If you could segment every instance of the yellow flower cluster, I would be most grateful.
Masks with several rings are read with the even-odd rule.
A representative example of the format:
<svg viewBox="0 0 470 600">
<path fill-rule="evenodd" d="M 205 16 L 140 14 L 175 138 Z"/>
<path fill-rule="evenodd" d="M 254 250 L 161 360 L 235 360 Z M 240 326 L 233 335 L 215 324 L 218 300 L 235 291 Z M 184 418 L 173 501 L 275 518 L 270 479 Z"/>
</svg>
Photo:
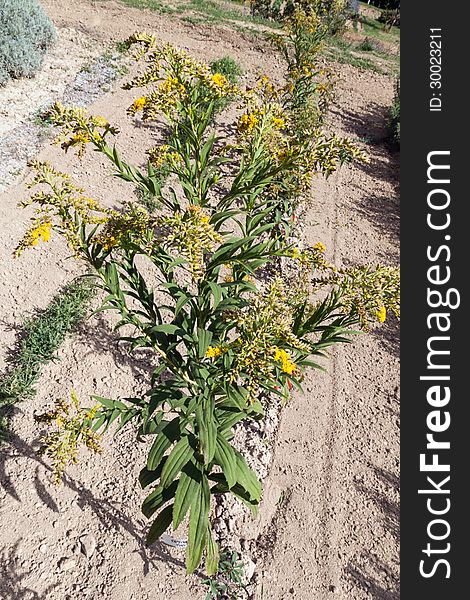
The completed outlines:
<svg viewBox="0 0 470 600">
<path fill-rule="evenodd" d="M 260 120 L 260 116 L 255 113 L 246 113 L 241 115 L 237 123 L 237 131 L 241 134 L 251 133 L 255 127 L 259 124 Z"/>
<path fill-rule="evenodd" d="M 274 361 L 281 363 L 281 369 L 286 373 L 290 375 L 294 374 L 298 369 L 288 353 L 284 350 L 276 347 L 274 349 Z"/>
<path fill-rule="evenodd" d="M 252 298 L 249 306 L 238 313 L 228 315 L 235 321 L 235 327 L 238 337 L 232 346 L 235 352 L 234 366 L 229 376 L 231 381 L 235 381 L 239 376 L 243 377 L 250 392 L 250 399 L 254 401 L 260 384 L 267 381 L 273 381 L 274 375 L 274 362 L 281 362 L 281 367 L 285 373 L 292 374 L 296 368 L 293 362 L 285 350 L 280 350 L 276 354 L 277 344 L 281 343 L 307 353 L 311 349 L 309 344 L 297 338 L 292 332 L 293 316 L 293 310 L 288 300 L 288 296 L 285 284 L 281 279 L 274 279 L 264 293 L 259 293 Z"/>
<path fill-rule="evenodd" d="M 273 117 L 273 126 L 277 129 L 278 129 L 282 130 L 286 128 L 287 124 L 286 119 L 282 117 Z"/>
<path fill-rule="evenodd" d="M 313 172 L 320 172 L 327 176 L 336 171 L 339 166 L 349 163 L 353 160 L 358 160 L 364 163 L 369 163 L 368 155 L 356 145 L 353 141 L 348 138 L 341 138 L 334 134 L 328 136 L 318 131 L 315 138 L 315 142 L 309 154 L 306 158 L 308 168 Z"/>
<path fill-rule="evenodd" d="M 181 161 L 181 157 L 178 153 L 171 150 L 170 146 L 166 145 L 162 145 L 162 146 L 151 148 L 147 151 L 148 156 L 151 163 L 157 169 L 162 167 L 165 165 L 171 165 Z"/>
<path fill-rule="evenodd" d="M 385 306 L 384 307 L 383 305 L 376 309 L 376 316 L 379 323 L 381 323 L 385 322 L 387 314 L 387 312 Z"/>
<path fill-rule="evenodd" d="M 134 78 L 123 87 L 126 89 L 149 86 L 146 95 L 139 98 L 129 107 L 128 112 L 132 114 L 142 110 L 144 120 L 153 120 L 163 113 L 167 119 L 172 120 L 177 116 L 176 108 L 178 103 L 186 102 L 192 102 L 191 92 L 197 88 L 200 94 L 205 94 L 208 101 L 223 97 L 233 96 L 239 93 L 238 88 L 230 83 L 225 76 L 220 73 L 212 73 L 208 65 L 196 60 L 183 50 L 169 44 L 159 44 L 155 37 L 144 34 L 136 34 L 127 41 L 128 45 L 138 45 L 140 49 L 136 56 L 137 60 L 146 54 L 148 65 L 144 73 Z"/>
<path fill-rule="evenodd" d="M 274 102 L 281 103 L 282 92 L 283 90 L 278 88 L 273 84 L 268 76 L 264 75 L 258 79 L 256 87 L 256 92 L 258 96 L 262 99 L 264 103 L 272 103 Z"/>
<path fill-rule="evenodd" d="M 61 132 L 56 138 L 54 142 L 60 145 L 66 151 L 71 147 L 77 147 L 77 153 L 80 158 L 84 154 L 87 144 L 91 142 L 100 147 L 104 144 L 105 136 L 109 133 L 116 134 L 118 132 L 117 128 L 111 126 L 107 120 L 101 116 L 94 116 L 87 113 L 83 108 L 73 107 L 65 107 L 60 103 L 56 103 L 47 111 L 46 115 L 53 123 L 62 127 Z"/>
<path fill-rule="evenodd" d="M 329 266 L 324 257 L 324 254 L 326 250 L 326 246 L 321 242 L 316 242 L 313 246 L 302 249 L 295 247 L 291 250 L 291 258 L 301 263 L 310 271 L 313 269 L 324 269 Z"/>
<path fill-rule="evenodd" d="M 31 188 L 37 185 L 45 186 L 26 201 L 21 202 L 20 206 L 24 207 L 33 204 L 37 205 L 36 216 L 15 250 L 14 255 L 19 256 L 24 249 L 37 245 L 40 240 L 47 242 L 54 228 L 64 235 L 71 249 L 78 255 L 81 247 L 80 228 L 76 218 L 78 216 L 84 225 L 99 225 L 107 220 L 107 216 L 111 211 L 103 207 L 96 201 L 84 195 L 84 190 L 73 185 L 68 175 L 54 170 L 50 163 L 36 161 L 31 164 L 36 170 L 36 175 L 27 187 Z"/>
<path fill-rule="evenodd" d="M 212 358 L 216 359 L 223 354 L 228 351 L 228 347 L 226 346 L 208 346 L 205 356 L 207 358 Z"/>
<path fill-rule="evenodd" d="M 17 257 L 26 249 L 38 245 L 39 241 L 48 242 L 51 236 L 52 224 L 51 220 L 43 220 L 48 219 L 47 215 L 40 218 L 35 218 L 30 226 L 25 233 L 14 251 L 14 256 Z"/>
<path fill-rule="evenodd" d="M 230 85 L 226 77 L 219 73 L 214 73 L 210 78 L 216 88 L 223 89 Z"/>
<path fill-rule="evenodd" d="M 141 96 L 135 100 L 129 109 L 128 108 L 128 113 L 133 114 L 134 114 L 142 110 L 145 106 L 147 102 L 147 98 L 145 96 Z"/>
<path fill-rule="evenodd" d="M 330 266 L 332 273 L 328 278 L 315 280 L 315 284 L 319 287 L 332 284 L 339 290 L 341 297 L 341 311 L 347 314 L 356 314 L 363 330 L 368 330 L 371 320 L 382 324 L 386 319 L 389 311 L 399 318 L 400 314 L 400 269 L 378 265 L 374 268 L 369 265 L 360 267 L 338 269 Z"/>
<path fill-rule="evenodd" d="M 33 228 L 29 230 L 30 242 L 30 246 L 36 246 L 40 240 L 44 242 L 48 242 L 50 238 L 51 234 L 52 225 L 51 221 L 45 221 L 39 222 Z"/>
<path fill-rule="evenodd" d="M 55 402 L 54 409 L 41 415 L 37 415 L 35 419 L 39 422 L 47 424 L 52 430 L 40 439 L 41 443 L 39 454 L 52 458 L 54 481 L 58 486 L 61 482 L 66 466 L 77 462 L 79 442 L 81 442 L 90 450 L 96 453 L 101 453 L 100 436 L 91 429 L 90 423 L 95 416 L 98 409 L 97 406 L 90 409 L 80 408 L 76 393 L 72 390 L 70 403 L 60 399 Z"/>
<path fill-rule="evenodd" d="M 279 100 L 279 95 L 276 89 L 271 83 L 268 92 L 264 78 L 261 81 L 261 88 L 256 90 L 249 90 L 243 94 L 240 107 L 244 109 L 243 114 L 238 118 L 237 125 L 237 130 L 239 134 L 244 135 L 250 134 L 256 129 L 268 136 L 275 130 L 279 131 L 287 128 L 288 122 L 288 117 Z"/>
<path fill-rule="evenodd" d="M 277 101 L 265 101 L 252 90 L 244 96 L 240 107 L 245 111 L 239 116 L 236 122 L 236 130 L 238 137 L 238 143 L 235 148 L 237 153 L 242 154 L 247 161 L 260 160 L 260 156 L 269 161 L 274 167 L 280 167 L 284 186 L 285 180 L 292 176 L 292 172 L 286 168 L 287 163 L 294 168 L 297 150 L 291 139 L 289 132 L 289 119 L 287 113 Z"/>
<path fill-rule="evenodd" d="M 201 80 L 207 88 L 208 87 L 215 96 L 219 98 L 239 95 L 242 91 L 235 85 L 230 83 L 226 77 L 220 73 L 211 74 L 210 70 L 207 70 L 201 78 Z"/>
<path fill-rule="evenodd" d="M 144 208 L 131 203 L 126 203 L 123 212 L 113 211 L 109 211 L 109 215 L 103 224 L 104 226 L 100 232 L 93 240 L 98 243 L 106 250 L 111 250 L 114 248 L 123 246 L 126 242 L 137 238 L 140 240 L 144 239 L 147 233 L 153 234 L 154 224 L 154 220 Z"/>
</svg>

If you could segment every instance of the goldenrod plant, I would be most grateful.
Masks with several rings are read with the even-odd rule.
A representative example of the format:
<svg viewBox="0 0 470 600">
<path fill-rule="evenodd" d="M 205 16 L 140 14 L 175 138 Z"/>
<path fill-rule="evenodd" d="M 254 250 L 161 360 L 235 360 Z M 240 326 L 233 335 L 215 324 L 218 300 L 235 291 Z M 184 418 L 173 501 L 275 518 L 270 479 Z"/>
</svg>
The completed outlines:
<svg viewBox="0 0 470 600">
<path fill-rule="evenodd" d="M 73 148 L 81 155 L 89 145 L 112 161 L 114 174 L 155 198 L 161 209 L 154 214 L 132 203 L 123 203 L 121 211 L 106 208 L 48 163 L 38 162 L 31 186 L 37 189 L 26 203 L 37 207 L 31 226 L 18 246 L 17 255 L 27 247 L 46 242 L 45 230 L 64 237 L 75 255 L 87 263 L 106 295 L 101 310 L 117 311 L 131 349 L 143 347 L 152 351 L 158 361 L 145 396 L 118 399 L 93 397 L 101 406 L 92 417 L 94 432 L 103 432 L 114 423 L 136 427 L 139 438 L 149 436 L 153 441 L 140 476 L 141 487 L 151 489 L 141 509 L 152 520 L 146 541 L 153 543 L 171 524 L 174 530 L 188 520 L 187 570 L 190 574 L 199 566 L 204 552 L 208 575 L 217 572 L 218 550 L 210 523 L 211 496 L 232 493 L 255 513 L 263 491 L 255 473 L 232 443 L 235 425 L 246 420 L 261 418 L 272 394 L 287 398 L 292 387 L 300 387 L 305 368 L 319 366 L 317 360 L 334 344 L 347 341 L 347 335 L 357 324 L 383 321 L 387 311 L 397 310 L 396 276 L 387 276 L 381 267 L 358 273 L 338 270 L 327 262 L 322 242 L 301 250 L 287 243 L 282 224 L 285 198 L 278 191 L 292 188 L 292 182 L 310 181 L 314 172 L 332 169 L 322 163 L 332 157 L 308 146 L 289 130 L 289 115 L 273 94 L 266 94 L 262 89 L 243 90 L 183 51 L 141 33 L 128 41 L 147 62 L 144 72 L 125 85 L 129 89 L 140 88 L 139 97 L 129 106 L 129 113 L 149 121 L 164 121 L 171 133 L 167 143 L 149 150 L 145 170 L 126 162 L 111 141 L 119 130 L 101 117 L 91 116 L 81 109 L 53 106 L 49 116 L 63 128 L 58 141 L 66 151 Z M 220 98 L 236 99 L 239 109 L 229 136 L 213 122 L 214 111 Z M 274 273 L 281 257 L 298 266 L 299 276 L 289 283 Z M 170 175 L 164 186 L 157 172 L 164 164 Z M 54 437 L 48 454 L 55 456 Z M 65 460 L 60 454 L 57 463 L 61 470 Z"/>
<path fill-rule="evenodd" d="M 319 16 L 315 13 L 308 14 L 297 8 L 290 16 L 285 19 L 282 33 L 271 34 L 271 39 L 276 48 L 280 51 L 287 67 L 286 72 L 286 84 L 283 104 L 291 113 L 295 125 L 298 131 L 303 131 L 307 127 L 306 137 L 321 125 L 329 104 L 334 94 L 334 77 L 332 71 L 323 64 L 318 56 L 323 48 L 327 32 Z"/>
<path fill-rule="evenodd" d="M 52 459 L 55 483 L 59 484 L 68 464 L 77 463 L 79 443 L 83 443 L 88 449 L 96 453 L 101 453 L 102 450 L 99 437 L 91 427 L 99 406 L 95 406 L 90 409 L 84 409 L 80 407 L 79 401 L 74 390 L 72 390 L 70 401 L 56 400 L 53 409 L 45 413 L 36 415 L 35 419 L 40 423 L 44 423 L 49 426 L 49 431 L 40 440 L 41 446 L 38 453 L 43 456 L 48 456 Z"/>
</svg>

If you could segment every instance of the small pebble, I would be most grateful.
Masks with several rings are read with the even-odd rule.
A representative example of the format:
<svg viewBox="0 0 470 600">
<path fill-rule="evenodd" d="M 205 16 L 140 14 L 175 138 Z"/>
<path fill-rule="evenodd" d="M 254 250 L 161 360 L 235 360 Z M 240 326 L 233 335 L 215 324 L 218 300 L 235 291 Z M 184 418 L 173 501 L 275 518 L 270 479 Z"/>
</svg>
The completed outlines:
<svg viewBox="0 0 470 600">
<path fill-rule="evenodd" d="M 65 557 L 61 559 L 60 560 L 58 564 L 60 570 L 65 571 L 70 571 L 75 569 L 76 567 L 76 562 L 73 558 Z"/>
</svg>

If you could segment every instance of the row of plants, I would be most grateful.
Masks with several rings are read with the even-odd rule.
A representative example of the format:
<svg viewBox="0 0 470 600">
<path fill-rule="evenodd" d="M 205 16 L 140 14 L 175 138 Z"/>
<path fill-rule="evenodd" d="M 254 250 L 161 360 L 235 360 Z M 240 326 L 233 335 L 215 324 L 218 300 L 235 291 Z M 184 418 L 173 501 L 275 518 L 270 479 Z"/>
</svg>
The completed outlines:
<svg viewBox="0 0 470 600">
<path fill-rule="evenodd" d="M 90 147 L 110 161 L 114 173 L 158 207 L 152 212 L 138 203 L 122 202 L 122 210 L 108 209 L 48 163 L 35 162 L 36 174 L 29 187 L 36 189 L 23 205 L 35 206 L 35 217 L 15 253 L 49 239 L 51 232 L 65 238 L 74 255 L 89 266 L 90 276 L 104 292 L 102 311 L 115 311 L 119 315 L 118 328 L 131 349 L 147 348 L 159 361 L 144 396 L 118 399 L 95 397 L 92 409 L 83 409 L 73 393 L 72 403 L 61 400 L 40 419 L 52 427 L 43 439 L 42 452 L 52 458 L 58 481 L 69 460 L 75 461 L 79 442 L 99 452 L 99 436 L 113 425 L 134 427 L 138 439 L 152 440 L 139 480 L 143 489 L 150 490 L 141 509 L 152 522 L 146 539 L 150 545 L 169 527 L 188 526 L 187 571 L 192 574 L 204 556 L 208 576 L 216 573 L 220 553 L 211 528 L 211 497 L 231 493 L 255 513 L 263 491 L 255 473 L 232 443 L 236 424 L 261 417 L 273 396 L 288 398 L 293 388 L 300 389 L 305 369 L 320 368 L 318 361 L 332 345 L 348 341 L 350 332 L 384 321 L 389 312 L 398 316 L 399 271 L 378 265 L 341 269 L 329 263 L 321 240 L 303 249 L 288 242 L 296 206 L 310 192 L 313 176 L 329 175 L 344 163 L 367 158 L 351 141 L 323 131 L 321 127 L 330 92 L 328 75 L 318 63 L 320 18 L 295 11 L 286 23 L 286 35 L 274 40 L 286 61 L 285 85 L 277 86 L 264 76 L 253 89 L 243 88 L 183 51 L 146 34 L 136 34 L 127 41 L 146 68 L 124 86 L 142 91 L 129 107 L 129 115 L 160 126 L 166 142 L 147 150 L 144 169 L 126 161 L 114 141 L 120 131 L 103 117 L 90 115 L 84 109 L 54 105 L 49 116 L 62 129 L 57 140 L 65 151 L 73 148 L 80 157 Z M 233 123 L 218 123 L 218 115 L 230 102 L 238 105 Z M 280 259 L 290 262 L 288 273 L 280 274 Z"/>
</svg>

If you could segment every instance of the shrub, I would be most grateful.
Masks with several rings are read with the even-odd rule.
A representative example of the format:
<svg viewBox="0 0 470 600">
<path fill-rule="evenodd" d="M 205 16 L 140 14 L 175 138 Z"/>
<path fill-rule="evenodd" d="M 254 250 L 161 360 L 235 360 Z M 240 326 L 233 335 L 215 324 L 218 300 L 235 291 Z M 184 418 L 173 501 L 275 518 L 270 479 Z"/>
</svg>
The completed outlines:
<svg viewBox="0 0 470 600">
<path fill-rule="evenodd" d="M 113 423 L 134 426 L 139 439 L 146 436 L 153 440 L 139 479 L 142 488 L 152 488 L 141 507 L 145 516 L 153 519 L 146 541 L 153 543 L 171 524 L 175 530 L 188 519 L 187 571 L 194 572 L 205 553 L 207 574 L 216 574 L 220 557 L 210 524 L 211 496 L 231 493 L 255 513 L 261 498 L 261 483 L 233 442 L 235 424 L 261 418 L 272 394 L 287 399 L 293 386 L 301 389 L 302 374 L 335 343 L 346 342 L 353 326 L 385 321 L 388 312 L 398 314 L 398 271 L 380 266 L 339 269 L 326 262 L 324 245 L 318 242 L 303 250 L 291 246 L 283 228 L 293 194 L 285 195 L 278 190 L 295 190 L 310 183 L 315 172 L 329 172 L 349 158 L 361 154 L 352 145 L 336 138 L 302 139 L 290 125 L 290 115 L 277 100 L 289 90 L 277 90 L 265 80 L 255 89 L 244 90 L 230 83 L 227 78 L 172 45 L 159 45 L 154 37 L 143 34 L 130 38 L 146 59 L 147 69 L 124 87 L 143 89 L 128 110 L 151 122 L 164 122 L 171 131 L 167 144 L 149 150 L 144 171 L 126 162 L 109 140 L 120 133 L 104 117 L 88 115 L 83 109 L 54 106 L 50 113 L 55 123 L 63 127 L 58 139 L 65 151 L 73 147 L 80 156 L 89 144 L 109 159 L 117 176 L 156 197 L 162 209 L 154 215 L 133 204 L 125 204 L 121 211 L 105 208 L 47 163 L 35 163 L 37 173 L 29 187 L 41 186 L 26 203 L 37 208 L 32 224 L 19 244 L 17 253 L 48 239 L 51 231 L 65 238 L 74 254 L 88 264 L 106 294 L 102 310 L 117 310 L 131 348 L 146 347 L 158 361 L 144 396 L 118 399 L 95 397 L 97 407 L 82 410 L 74 396 L 71 405 L 60 404 L 43 418 L 55 427 L 42 450 L 62 472 L 69 459 L 75 461 L 78 440 L 98 450 L 99 445 L 92 433 L 105 430 Z M 237 99 L 240 108 L 232 123 L 218 130 L 213 119 L 216 102 L 222 98 Z M 281 258 L 294 263 L 295 275 L 287 281 L 274 274 Z M 165 163 L 170 171 L 170 185 L 161 187 L 156 171 Z M 56 429 L 63 413 L 69 416 L 64 433 Z M 70 439 L 69 447 L 57 444 L 57 440 Z"/>
<path fill-rule="evenodd" d="M 11 78 L 30 77 L 40 68 L 45 53 L 55 39 L 55 30 L 50 20 L 37 0 L 2 0 L 0 7 L 0 86 Z"/>
<path fill-rule="evenodd" d="M 288 0 L 284 2 L 280 0 L 251 0 L 251 8 L 252 14 L 258 14 L 267 18 L 282 19 L 291 16 L 294 12 L 298 11 L 307 16 L 316 15 L 321 21 L 326 33 L 334 35 L 342 32 L 346 24 L 347 19 L 353 15 L 353 11 L 350 8 L 348 0 Z"/>
<path fill-rule="evenodd" d="M 226 77 L 229 82 L 233 84 L 237 83 L 239 78 L 242 74 L 242 70 L 240 66 L 236 61 L 236 60 L 229 56 L 225 56 L 210 63 L 210 66 L 212 73 L 219 73 Z"/>
<path fill-rule="evenodd" d="M 384 24 L 384 30 L 390 30 L 393 26 L 400 27 L 400 8 L 396 9 L 386 9 L 382 10 L 378 18 L 379 22 Z"/>
</svg>

